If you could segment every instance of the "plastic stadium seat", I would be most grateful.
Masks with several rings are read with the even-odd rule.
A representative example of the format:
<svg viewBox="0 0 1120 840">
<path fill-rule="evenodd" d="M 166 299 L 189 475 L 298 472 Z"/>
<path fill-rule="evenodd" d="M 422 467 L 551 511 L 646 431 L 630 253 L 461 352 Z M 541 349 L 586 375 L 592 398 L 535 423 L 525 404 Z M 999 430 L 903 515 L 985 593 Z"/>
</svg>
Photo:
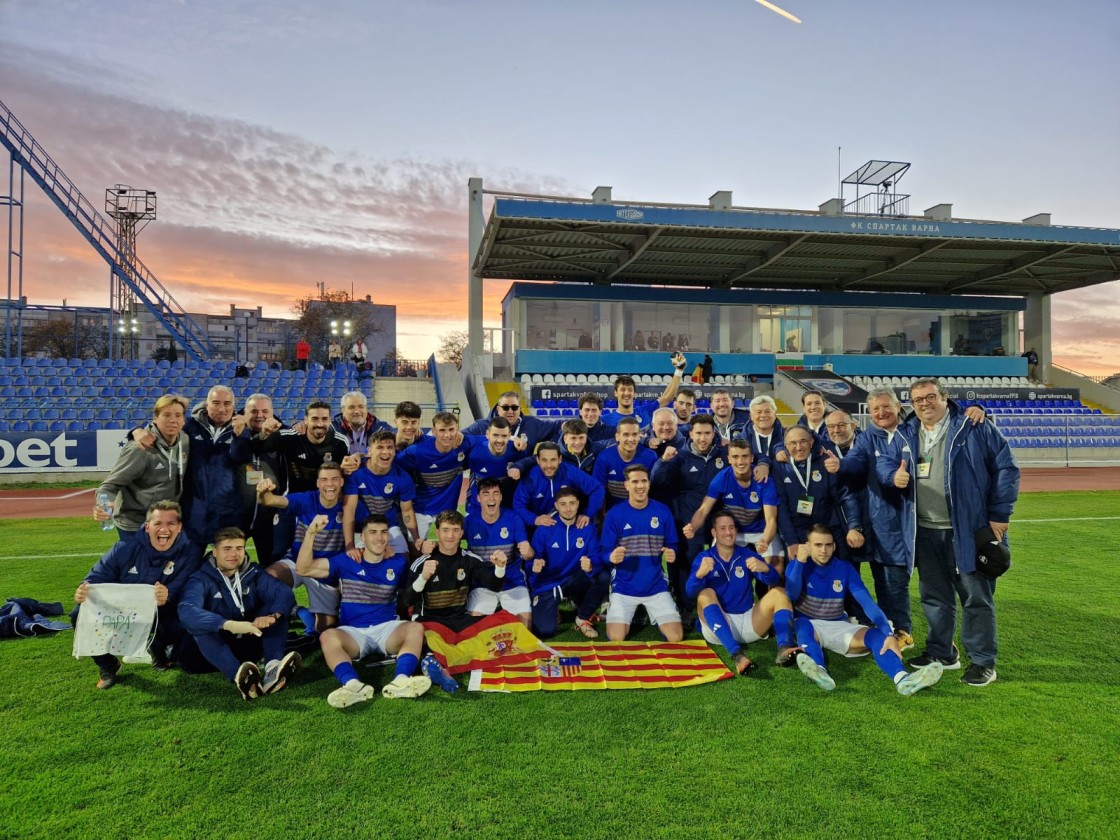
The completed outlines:
<svg viewBox="0 0 1120 840">
<path fill-rule="evenodd" d="M 31 431 L 48 431 L 49 429 L 47 422 L 43 420 L 35 420 L 31 425 Z"/>
</svg>

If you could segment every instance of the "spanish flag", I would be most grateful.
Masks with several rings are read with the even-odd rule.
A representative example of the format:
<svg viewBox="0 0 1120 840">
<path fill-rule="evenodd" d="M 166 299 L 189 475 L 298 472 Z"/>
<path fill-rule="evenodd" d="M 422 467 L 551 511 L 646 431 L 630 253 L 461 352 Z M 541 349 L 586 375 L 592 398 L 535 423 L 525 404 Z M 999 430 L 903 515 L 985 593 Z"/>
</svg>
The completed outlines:
<svg viewBox="0 0 1120 840">
<path fill-rule="evenodd" d="M 546 659 L 512 664 L 487 662 L 470 674 L 469 690 L 501 692 L 676 688 L 702 684 L 730 678 L 734 675 L 703 640 L 690 640 L 677 643 L 608 642 L 562 644 L 553 645 L 554 655 Z"/>
<path fill-rule="evenodd" d="M 492 666 L 531 664 L 537 660 L 552 656 L 552 652 L 514 615 L 503 609 L 479 620 L 458 634 L 439 623 L 424 623 L 426 643 L 436 657 L 452 675 Z"/>
</svg>

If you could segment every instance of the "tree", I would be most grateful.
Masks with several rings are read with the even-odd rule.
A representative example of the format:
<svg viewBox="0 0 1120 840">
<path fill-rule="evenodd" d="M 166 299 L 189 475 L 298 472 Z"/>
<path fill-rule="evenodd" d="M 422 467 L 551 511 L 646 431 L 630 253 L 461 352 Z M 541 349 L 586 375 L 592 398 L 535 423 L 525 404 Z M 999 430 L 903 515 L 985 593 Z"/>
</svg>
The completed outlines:
<svg viewBox="0 0 1120 840">
<path fill-rule="evenodd" d="M 52 317 L 45 321 L 39 321 L 25 327 L 23 335 L 23 352 L 27 354 L 42 353 L 53 358 L 105 358 L 107 354 L 107 342 L 105 328 L 103 324 L 83 323 L 76 314 L 72 317 Z"/>
<path fill-rule="evenodd" d="M 463 360 L 463 356 L 467 346 L 469 337 L 467 331 L 455 330 L 441 336 L 439 346 L 436 352 L 437 359 L 442 362 L 452 363 L 461 368 Z"/>
<path fill-rule="evenodd" d="M 296 339 L 305 338 L 312 347 L 312 358 L 326 361 L 327 351 L 332 338 L 337 338 L 346 355 L 351 344 L 360 336 L 368 345 L 370 337 L 384 329 L 375 311 L 366 300 L 352 300 L 348 292 L 339 290 L 325 290 L 321 296 L 298 298 L 291 309 L 298 317 L 292 328 Z M 331 321 L 337 322 L 338 336 L 332 335 Z M 346 320 L 350 322 L 349 335 L 344 334 Z"/>
</svg>

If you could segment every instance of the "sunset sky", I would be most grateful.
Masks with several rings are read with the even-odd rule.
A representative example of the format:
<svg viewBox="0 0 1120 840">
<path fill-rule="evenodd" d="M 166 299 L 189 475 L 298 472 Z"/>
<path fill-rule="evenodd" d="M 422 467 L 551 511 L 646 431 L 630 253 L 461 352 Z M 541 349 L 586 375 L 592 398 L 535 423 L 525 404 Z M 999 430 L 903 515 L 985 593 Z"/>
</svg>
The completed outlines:
<svg viewBox="0 0 1120 840">
<path fill-rule="evenodd" d="M 140 257 L 188 309 L 215 312 L 261 304 L 269 315 L 289 315 L 293 298 L 313 293 L 318 282 L 398 306 L 398 344 L 410 358 L 431 353 L 441 333 L 465 327 L 467 258 L 466 182 L 476 175 L 491 189 L 587 197 L 596 185 L 612 185 L 615 199 L 703 204 L 715 190 L 732 189 L 737 205 L 813 209 L 837 192 L 837 146 L 845 175 L 870 158 L 912 161 L 904 186 L 913 212 L 946 201 L 959 217 L 1014 221 L 1048 211 L 1054 224 L 1120 228 L 1120 4 L 1116 0 L 899 3 L 895 0 L 789 0 L 779 4 L 805 21 L 797 25 L 749 0 L 515 2 L 328 0 L 180 0 L 0 0 L 0 97 L 97 207 L 116 182 L 157 191 L 160 217 L 139 235 Z M 33 303 L 107 304 L 108 268 L 30 181 L 25 219 L 25 292 Z M 1055 361 L 1087 373 L 1120 372 L 1120 282 L 1054 298 Z M 485 304 L 496 324 L 506 283 L 487 283 Z"/>
</svg>

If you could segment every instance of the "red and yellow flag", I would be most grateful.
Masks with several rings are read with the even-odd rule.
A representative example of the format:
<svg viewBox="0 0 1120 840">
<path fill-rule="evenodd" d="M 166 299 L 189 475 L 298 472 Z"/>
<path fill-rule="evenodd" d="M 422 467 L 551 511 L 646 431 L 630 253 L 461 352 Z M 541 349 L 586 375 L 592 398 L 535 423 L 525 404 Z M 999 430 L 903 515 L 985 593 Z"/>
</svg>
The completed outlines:
<svg viewBox="0 0 1120 840">
<path fill-rule="evenodd" d="M 424 623 L 425 639 L 430 649 L 451 674 L 458 674 L 484 667 L 530 663 L 553 655 L 514 614 L 501 610 L 480 620 L 458 634 L 438 623 Z"/>
<path fill-rule="evenodd" d="M 690 640 L 677 643 L 609 642 L 559 644 L 550 646 L 557 654 L 546 659 L 516 663 L 486 662 L 471 674 L 469 689 L 477 691 L 517 692 L 540 690 L 559 691 L 599 689 L 643 689 L 687 687 L 730 678 L 734 675 L 703 640 Z"/>
</svg>

